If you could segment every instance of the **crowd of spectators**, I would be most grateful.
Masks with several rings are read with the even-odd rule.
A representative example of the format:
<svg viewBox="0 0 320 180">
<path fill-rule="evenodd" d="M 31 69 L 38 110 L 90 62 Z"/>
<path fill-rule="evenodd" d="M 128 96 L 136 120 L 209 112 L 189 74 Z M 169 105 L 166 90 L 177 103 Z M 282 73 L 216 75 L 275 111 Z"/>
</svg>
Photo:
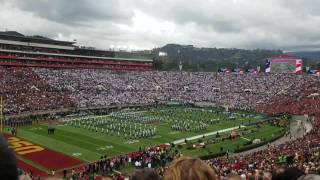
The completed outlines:
<svg viewBox="0 0 320 180">
<path fill-rule="evenodd" d="M 280 92 L 276 96 L 272 97 L 267 101 L 256 106 L 256 110 L 260 112 L 272 114 L 282 113 L 286 113 L 294 115 L 301 115 L 305 114 L 312 115 L 320 113 L 320 100 L 319 96 L 320 92 L 320 81 L 319 77 L 313 77 L 309 78 L 305 78 L 302 82 L 295 82 L 301 84 L 294 88 L 290 88 Z"/>
<path fill-rule="evenodd" d="M 84 69 L 80 70 L 72 69 L 54 70 L 50 69 L 10 68 L 4 68 L 0 67 L 0 79 L 3 87 L 0 91 L 4 94 L 5 108 L 5 113 L 10 114 L 15 114 L 22 112 L 58 109 L 72 107 L 101 107 L 113 105 L 134 105 L 153 104 L 159 102 L 175 101 L 184 103 L 205 102 L 210 102 L 225 106 L 232 108 L 253 109 L 258 105 L 268 101 L 280 93 L 287 93 L 291 96 L 295 95 L 295 89 L 299 89 L 311 83 L 319 83 L 319 78 L 311 76 L 295 76 L 288 74 L 262 74 L 257 75 L 249 74 L 240 75 L 222 74 L 202 72 L 173 72 L 149 71 L 115 72 L 102 70 Z"/>
<path fill-rule="evenodd" d="M 76 169 L 72 170 L 72 177 L 87 177 L 97 175 L 94 177 L 99 177 L 99 175 L 109 176 L 111 176 L 116 179 L 122 178 L 127 176 L 120 173 L 114 173 L 126 167 L 130 167 L 134 166 L 137 169 L 152 168 L 156 168 L 156 171 L 159 176 L 163 176 L 164 171 L 164 167 L 165 167 L 171 162 L 175 159 L 179 157 L 178 151 L 172 151 L 172 148 L 169 146 L 164 145 L 156 147 L 150 147 L 142 148 L 138 151 L 130 153 L 126 155 L 118 156 L 110 158 L 105 156 L 100 158 L 100 160 L 95 162 Z"/>
<path fill-rule="evenodd" d="M 175 101 L 188 103 L 199 102 L 212 102 L 236 108 L 251 108 L 259 101 L 263 101 L 271 95 L 273 95 L 291 86 L 294 86 L 297 81 L 302 81 L 303 79 L 291 75 L 275 74 L 271 75 L 263 74 L 256 76 L 249 74 L 241 75 L 237 76 L 233 75 L 224 75 L 215 73 L 195 72 L 163 72 L 155 71 L 115 73 L 106 71 L 92 70 L 57 70 L 55 71 L 44 69 L 35 70 L 40 77 L 48 82 L 52 86 L 63 91 L 71 91 L 73 99 L 77 105 L 81 107 L 94 106 L 104 106 L 114 104 L 141 104 L 154 103 L 158 101 Z"/>
<path fill-rule="evenodd" d="M 3 97 L 4 105 L 4 113 L 11 114 L 17 114 L 21 112 L 33 112 L 39 110 L 46 110 L 73 106 L 73 103 L 67 91 L 60 91 L 49 85 L 46 80 L 42 79 L 35 73 L 29 69 L 19 68 L 8 68 L 0 67 L 0 85 L 1 83 L 0 93 Z"/>
</svg>

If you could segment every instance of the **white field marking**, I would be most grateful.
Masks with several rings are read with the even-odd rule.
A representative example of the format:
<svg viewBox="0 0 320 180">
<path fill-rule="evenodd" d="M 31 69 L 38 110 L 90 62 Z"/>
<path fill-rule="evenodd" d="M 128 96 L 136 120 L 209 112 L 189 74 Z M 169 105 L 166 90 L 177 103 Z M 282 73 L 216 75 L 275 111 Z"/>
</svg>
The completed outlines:
<svg viewBox="0 0 320 180">
<path fill-rule="evenodd" d="M 242 139 L 249 141 L 252 141 L 249 139 L 241 136 Z"/>
<path fill-rule="evenodd" d="M 239 129 L 239 126 L 234 127 L 221 130 L 208 133 L 195 136 L 178 140 L 172 142 L 175 144 L 179 144 L 185 141 L 185 139 L 187 139 L 189 142 L 189 140 L 193 140 L 201 138 L 204 136 L 208 136 L 215 135 L 217 132 L 222 133 L 234 130 Z M 241 126 L 241 128 L 247 127 L 245 126 Z"/>
<path fill-rule="evenodd" d="M 111 145 L 107 145 L 102 147 L 96 148 L 96 150 L 103 151 L 105 150 L 115 148 Z"/>
<path fill-rule="evenodd" d="M 34 127 L 29 129 L 32 131 L 41 130 L 42 130 L 42 127 Z"/>
<path fill-rule="evenodd" d="M 167 134 L 177 134 L 181 132 L 178 131 L 172 131 Z"/>
<path fill-rule="evenodd" d="M 128 111 L 130 112 L 126 112 L 120 113 L 125 115 L 128 114 L 135 114 L 149 112 L 147 111 Z M 121 111 L 120 110 L 120 112 L 121 112 Z"/>
<path fill-rule="evenodd" d="M 161 136 L 160 135 L 156 135 L 150 138 L 154 139 L 161 138 Z"/>
<path fill-rule="evenodd" d="M 79 157 L 77 156 L 82 156 L 82 153 L 72 153 L 72 156 Z"/>
<path fill-rule="evenodd" d="M 119 171 L 115 170 L 112 171 L 115 172 L 118 174 L 123 174 Z"/>
<path fill-rule="evenodd" d="M 139 143 L 141 141 L 137 140 L 133 140 L 131 141 L 127 141 L 123 143 L 125 144 L 130 144 Z"/>
<path fill-rule="evenodd" d="M 101 151 L 103 151 L 107 149 L 103 147 L 98 147 L 100 148 L 96 148 L 96 150 Z"/>
</svg>

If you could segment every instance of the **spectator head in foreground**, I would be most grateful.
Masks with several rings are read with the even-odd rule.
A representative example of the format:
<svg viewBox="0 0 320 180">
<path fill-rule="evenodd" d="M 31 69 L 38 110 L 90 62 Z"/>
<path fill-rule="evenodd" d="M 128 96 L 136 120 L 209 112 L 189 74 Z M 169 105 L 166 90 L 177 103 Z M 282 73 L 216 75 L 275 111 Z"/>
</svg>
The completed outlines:
<svg viewBox="0 0 320 180">
<path fill-rule="evenodd" d="M 304 177 L 304 175 L 299 178 L 298 180 L 320 180 L 320 175 L 310 174 L 306 175 Z"/>
<path fill-rule="evenodd" d="M 16 159 L 11 149 L 9 149 L 8 145 L 5 140 L 3 136 L 0 133 L 0 177 L 1 179 L 10 180 L 17 180 L 18 178 L 18 171 L 16 163 Z"/>
<path fill-rule="evenodd" d="M 242 177 L 236 174 L 229 174 L 226 178 L 226 180 L 243 180 L 240 178 Z"/>
<path fill-rule="evenodd" d="M 290 168 L 283 170 L 285 169 L 282 169 L 278 171 L 273 173 L 272 178 L 272 180 L 296 180 L 303 177 L 305 174 L 304 172 L 299 169 L 295 167 L 290 167 Z"/>
<path fill-rule="evenodd" d="M 290 180 L 294 180 L 299 178 L 305 175 L 305 173 L 301 170 L 295 167 L 291 167 L 287 169 L 286 169 L 284 173 L 284 178 Z"/>
<path fill-rule="evenodd" d="M 131 178 L 133 180 L 160 180 L 160 177 L 157 172 L 153 169 L 147 168 L 143 168 L 145 169 L 137 170 Z"/>
<path fill-rule="evenodd" d="M 214 170 L 207 164 L 201 160 L 197 158 L 190 158 L 182 157 L 172 162 L 172 163 L 167 170 L 164 176 L 164 180 L 187 180 L 185 179 L 192 180 L 213 180 L 217 179 Z"/>
</svg>

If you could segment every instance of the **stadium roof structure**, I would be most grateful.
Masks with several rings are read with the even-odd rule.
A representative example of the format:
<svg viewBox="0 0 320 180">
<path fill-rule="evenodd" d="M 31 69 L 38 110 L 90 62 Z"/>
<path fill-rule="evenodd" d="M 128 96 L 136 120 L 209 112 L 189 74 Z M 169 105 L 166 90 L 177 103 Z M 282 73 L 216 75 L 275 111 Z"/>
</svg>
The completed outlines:
<svg viewBox="0 0 320 180">
<path fill-rule="evenodd" d="M 91 63 L 90 60 L 96 61 L 100 60 L 113 61 L 132 61 L 144 63 L 148 63 L 153 62 L 153 58 L 141 58 L 135 54 L 129 53 L 129 55 L 123 57 L 118 55 L 116 57 L 115 52 L 106 50 L 100 50 L 93 47 L 85 47 L 83 46 L 79 47 L 73 44 L 76 42 L 61 41 L 48 38 L 40 35 L 28 36 L 15 31 L 4 31 L 0 33 L 0 46 L 1 44 L 0 53 L 1 54 L 0 60 L 6 60 L 10 59 L 16 61 L 24 60 L 35 61 L 35 57 L 38 58 L 51 57 L 47 61 L 58 63 L 57 58 L 61 58 L 72 59 L 71 63 L 76 63 L 75 59 L 79 58 L 83 61 L 77 63 Z M 63 62 L 59 60 L 59 63 L 70 63 L 68 62 Z M 144 66 L 142 63 L 138 66 Z M 8 62 L 1 62 L 3 63 L 8 64 Z M 130 65 L 135 66 L 135 64 L 130 64 Z M 123 63 L 121 65 L 128 65 Z M 111 66 L 110 62 L 108 65 Z M 120 65 L 118 64 L 112 64 L 115 65 Z"/>
<path fill-rule="evenodd" d="M 24 37 L 24 35 L 15 31 L 3 31 L 5 32 L 0 32 L 0 35 L 14 36 L 17 36 Z"/>
<path fill-rule="evenodd" d="M 1 32 L 0 33 L 0 39 L 10 40 L 17 41 L 29 42 L 42 43 L 58 45 L 69 46 L 74 46 L 72 45 L 76 42 L 62 41 L 51 39 L 50 38 L 38 35 L 30 36 L 26 36 L 18 32 L 14 31 L 3 31 Z"/>
<path fill-rule="evenodd" d="M 127 61 L 134 61 L 149 62 L 153 62 L 153 60 L 151 59 L 142 59 L 124 58 L 107 57 L 91 56 L 78 55 L 68 54 L 58 54 L 54 53 L 36 52 L 28 52 L 24 51 L 10 50 L 4 50 L 0 49 L 0 52 L 4 52 L 19 53 L 25 54 L 42 55 L 47 55 L 59 57 L 65 57 L 82 58 L 95 59 L 110 60 Z"/>
</svg>

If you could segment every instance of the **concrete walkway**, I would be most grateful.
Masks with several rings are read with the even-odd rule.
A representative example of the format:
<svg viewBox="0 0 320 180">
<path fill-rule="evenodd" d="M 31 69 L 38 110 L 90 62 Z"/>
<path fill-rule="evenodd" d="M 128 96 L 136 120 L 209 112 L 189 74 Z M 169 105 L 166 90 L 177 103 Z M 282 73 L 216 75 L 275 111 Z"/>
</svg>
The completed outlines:
<svg viewBox="0 0 320 180">
<path fill-rule="evenodd" d="M 290 124 L 290 135 L 286 136 L 286 135 L 279 139 L 269 144 L 272 146 L 278 146 L 284 143 L 289 142 L 302 137 L 307 133 L 311 131 L 313 127 L 311 123 L 305 120 L 307 119 L 303 116 L 294 116 L 293 119 Z M 233 154 L 233 156 L 244 155 L 246 155 L 255 152 L 267 149 L 268 147 L 268 145 L 264 145 L 244 152 Z"/>
</svg>

